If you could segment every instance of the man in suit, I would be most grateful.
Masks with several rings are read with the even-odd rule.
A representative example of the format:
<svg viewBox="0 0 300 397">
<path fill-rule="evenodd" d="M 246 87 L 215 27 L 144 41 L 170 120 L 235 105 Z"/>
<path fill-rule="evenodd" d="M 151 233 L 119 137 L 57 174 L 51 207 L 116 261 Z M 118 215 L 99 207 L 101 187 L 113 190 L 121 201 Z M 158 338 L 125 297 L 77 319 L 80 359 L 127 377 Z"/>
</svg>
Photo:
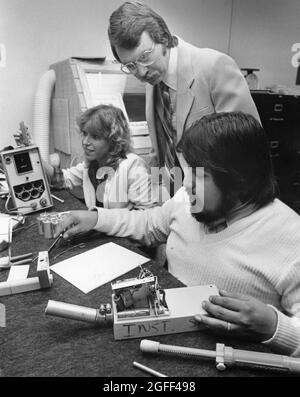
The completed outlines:
<svg viewBox="0 0 300 397">
<path fill-rule="evenodd" d="M 165 168 L 165 180 L 172 196 L 180 186 L 173 183 L 176 179 L 172 170 L 181 170 L 182 158 L 179 148 L 183 131 L 191 126 L 193 122 L 208 114 L 223 112 L 242 111 L 252 115 L 259 120 L 259 115 L 250 94 L 245 78 L 232 58 L 215 50 L 204 48 L 198 48 L 171 34 L 163 18 L 146 5 L 139 2 L 124 2 L 110 17 L 108 33 L 113 54 L 121 64 L 121 68 L 125 73 L 132 74 L 138 79 L 146 83 L 146 116 L 156 161 L 152 161 L 150 165 L 158 165 Z"/>
</svg>

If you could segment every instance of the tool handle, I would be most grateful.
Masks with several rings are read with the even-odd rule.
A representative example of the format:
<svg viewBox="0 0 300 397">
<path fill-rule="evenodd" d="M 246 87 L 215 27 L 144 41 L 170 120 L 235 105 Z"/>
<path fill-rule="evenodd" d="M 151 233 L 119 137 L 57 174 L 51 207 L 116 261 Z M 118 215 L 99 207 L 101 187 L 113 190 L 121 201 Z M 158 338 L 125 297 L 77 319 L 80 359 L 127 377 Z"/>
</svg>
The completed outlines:
<svg viewBox="0 0 300 397">
<path fill-rule="evenodd" d="M 145 339 L 140 342 L 140 351 L 148 353 L 167 353 L 175 355 L 195 356 L 203 358 L 215 358 L 217 362 L 217 368 L 220 370 L 225 370 L 226 365 L 241 364 L 266 367 L 275 369 L 287 370 L 293 373 L 300 373 L 300 358 L 291 357 L 277 354 L 233 349 L 232 347 L 228 347 L 222 344 L 217 344 L 216 351 L 205 350 L 201 349 L 184 347 L 184 346 L 165 345 L 158 342 Z"/>
<path fill-rule="evenodd" d="M 140 350 L 144 352 L 151 353 L 159 353 L 161 352 L 176 355 L 195 356 L 207 358 L 216 358 L 216 352 L 208 350 L 193 348 L 187 348 L 189 347 L 170 345 L 162 344 L 158 342 L 145 339 L 140 342 Z"/>
<path fill-rule="evenodd" d="M 257 366 L 264 366 L 270 368 L 276 368 L 280 369 L 287 370 L 294 373 L 300 373 L 300 358 L 296 358 L 278 354 L 249 351 L 234 349 L 229 347 L 225 347 L 224 352 L 224 357 L 225 363 L 230 364 L 238 364 L 240 363 Z"/>
<path fill-rule="evenodd" d="M 300 375 L 300 360 L 299 358 L 284 356 L 284 362 L 286 366 L 289 370 L 290 372 L 295 373 L 299 373 Z"/>
</svg>

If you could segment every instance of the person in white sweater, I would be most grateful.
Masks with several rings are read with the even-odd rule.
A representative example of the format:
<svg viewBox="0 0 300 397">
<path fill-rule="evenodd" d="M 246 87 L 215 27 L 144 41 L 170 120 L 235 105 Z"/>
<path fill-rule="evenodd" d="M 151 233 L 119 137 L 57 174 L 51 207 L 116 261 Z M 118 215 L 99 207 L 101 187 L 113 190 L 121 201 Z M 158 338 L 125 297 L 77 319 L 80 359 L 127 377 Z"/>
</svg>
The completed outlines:
<svg viewBox="0 0 300 397">
<path fill-rule="evenodd" d="M 141 157 L 132 152 L 129 125 L 121 109 L 111 105 L 98 105 L 85 111 L 78 119 L 78 125 L 82 139 L 82 144 L 84 155 L 84 161 L 73 167 L 61 170 L 56 159 L 50 164 L 44 162 L 44 167 L 52 186 L 60 188 L 71 188 L 82 185 L 85 202 L 88 208 L 95 206 L 110 208 L 142 209 L 151 207 L 157 204 L 156 198 L 152 195 L 152 186 L 146 163 Z"/>
<path fill-rule="evenodd" d="M 276 197 L 277 188 L 272 168 L 267 138 L 259 122 L 252 116 L 237 112 L 206 115 L 185 132 L 181 145 L 182 154 L 186 162 L 184 185 L 164 206 L 143 211 L 111 210 L 96 208 L 92 211 L 70 213 L 62 226 L 66 238 L 93 228 L 109 235 L 130 237 L 151 245 L 161 243 L 167 243 L 166 253 L 170 272 L 188 286 L 214 283 L 218 286 L 220 296 L 211 296 L 209 300 L 202 303 L 209 316 L 196 315 L 196 319 L 214 331 L 247 338 L 264 343 L 276 352 L 300 357 L 300 216 Z"/>
</svg>

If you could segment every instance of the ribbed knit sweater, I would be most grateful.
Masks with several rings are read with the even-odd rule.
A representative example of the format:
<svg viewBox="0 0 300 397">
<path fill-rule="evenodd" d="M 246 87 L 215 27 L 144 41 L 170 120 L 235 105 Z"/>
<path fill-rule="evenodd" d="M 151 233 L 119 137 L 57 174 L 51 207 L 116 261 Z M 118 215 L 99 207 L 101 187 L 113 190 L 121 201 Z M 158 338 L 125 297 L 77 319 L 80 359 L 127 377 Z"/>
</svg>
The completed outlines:
<svg viewBox="0 0 300 397">
<path fill-rule="evenodd" d="M 95 228 L 110 235 L 134 238 L 148 245 L 167 242 L 166 252 L 170 273 L 188 286 L 196 285 L 215 284 L 220 289 L 252 296 L 267 304 L 272 305 L 277 313 L 278 322 L 276 331 L 272 338 L 266 342 L 274 351 L 300 357 L 300 216 L 278 199 L 249 215 L 232 223 L 225 229 L 217 233 L 209 234 L 204 226 L 193 218 L 190 212 L 190 205 L 185 191 L 182 187 L 175 196 L 161 207 L 138 211 L 98 209 L 98 221 Z"/>
</svg>

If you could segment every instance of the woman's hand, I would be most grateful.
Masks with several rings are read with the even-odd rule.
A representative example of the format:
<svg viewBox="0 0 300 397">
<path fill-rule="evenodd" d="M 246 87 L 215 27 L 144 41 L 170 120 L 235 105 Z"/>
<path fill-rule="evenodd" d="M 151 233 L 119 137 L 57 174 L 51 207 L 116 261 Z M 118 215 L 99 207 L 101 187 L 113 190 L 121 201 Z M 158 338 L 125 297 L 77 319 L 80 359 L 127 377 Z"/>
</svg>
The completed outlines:
<svg viewBox="0 0 300 397">
<path fill-rule="evenodd" d="M 60 226 L 60 230 L 57 234 L 64 231 L 63 238 L 67 239 L 73 236 L 81 233 L 85 233 L 89 231 L 94 228 L 97 222 L 98 218 L 98 211 L 90 211 L 86 210 L 84 211 L 71 211 L 62 221 Z"/>
<path fill-rule="evenodd" d="M 245 336 L 249 337 L 254 341 L 263 341 L 272 337 L 276 329 L 277 323 L 277 315 L 274 309 L 254 298 L 240 294 L 229 293 L 225 291 L 220 291 L 220 296 L 211 296 L 208 301 L 202 302 L 202 306 L 212 318 L 204 315 L 196 315 L 195 319 L 208 327 L 217 333 L 224 335 L 225 333 L 229 336 Z"/>
</svg>

